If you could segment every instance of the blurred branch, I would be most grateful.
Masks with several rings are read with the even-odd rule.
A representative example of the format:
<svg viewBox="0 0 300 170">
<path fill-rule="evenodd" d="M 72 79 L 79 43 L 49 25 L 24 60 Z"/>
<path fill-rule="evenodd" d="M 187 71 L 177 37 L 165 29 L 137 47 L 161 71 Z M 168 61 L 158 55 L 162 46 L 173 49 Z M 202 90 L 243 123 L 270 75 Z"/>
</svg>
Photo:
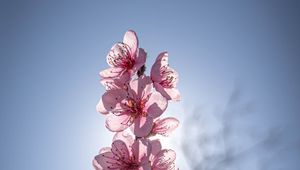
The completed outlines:
<svg viewBox="0 0 300 170">
<path fill-rule="evenodd" d="M 253 112 L 254 108 L 253 102 L 242 102 L 241 88 L 235 88 L 227 102 L 223 111 L 210 114 L 204 112 L 197 109 L 191 114 L 187 118 L 183 127 L 185 132 L 196 132 L 194 133 L 190 133 L 183 137 L 182 148 L 192 170 L 224 170 L 228 169 L 233 170 L 237 169 L 238 170 L 249 162 L 257 160 L 261 166 L 267 169 L 268 161 L 255 155 L 262 153 L 263 152 L 271 153 L 274 148 L 279 146 L 281 142 L 281 130 L 277 128 L 270 129 L 268 134 L 263 137 L 254 137 L 250 134 L 256 134 L 258 130 L 257 128 L 250 128 L 246 129 L 246 125 L 241 125 L 236 123 L 244 121 L 245 116 Z M 243 143 L 248 139 L 252 139 L 247 144 Z"/>
</svg>

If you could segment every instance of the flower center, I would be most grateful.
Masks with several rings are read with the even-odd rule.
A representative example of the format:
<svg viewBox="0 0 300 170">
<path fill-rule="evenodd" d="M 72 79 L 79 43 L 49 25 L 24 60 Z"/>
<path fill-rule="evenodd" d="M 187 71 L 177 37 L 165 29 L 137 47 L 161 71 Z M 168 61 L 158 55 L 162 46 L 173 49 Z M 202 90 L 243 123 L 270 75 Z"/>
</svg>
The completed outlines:
<svg viewBox="0 0 300 170">
<path fill-rule="evenodd" d="M 117 43 L 112 49 L 109 53 L 108 55 L 107 62 L 111 65 L 116 67 L 120 67 L 128 69 L 132 69 L 132 66 L 133 68 L 135 62 L 132 57 L 130 51 L 130 47 L 127 45 L 123 43 Z"/>
<path fill-rule="evenodd" d="M 129 170 L 134 169 L 140 168 L 139 167 L 139 165 L 135 163 L 132 163 L 128 164 L 126 168 L 131 169 Z"/>
<path fill-rule="evenodd" d="M 171 88 L 175 87 L 177 79 L 177 74 L 174 70 L 167 66 L 163 66 L 160 71 L 160 72 L 162 76 L 162 81 L 159 83 L 164 87 Z"/>
<path fill-rule="evenodd" d="M 128 110 L 131 114 L 131 117 L 135 119 L 136 118 L 139 116 L 142 116 L 146 117 L 147 115 L 147 114 L 144 110 L 146 102 L 147 101 L 143 99 L 140 101 L 136 102 L 136 101 L 132 99 L 128 99 L 130 100 L 127 100 L 126 104 L 128 108 Z"/>
</svg>

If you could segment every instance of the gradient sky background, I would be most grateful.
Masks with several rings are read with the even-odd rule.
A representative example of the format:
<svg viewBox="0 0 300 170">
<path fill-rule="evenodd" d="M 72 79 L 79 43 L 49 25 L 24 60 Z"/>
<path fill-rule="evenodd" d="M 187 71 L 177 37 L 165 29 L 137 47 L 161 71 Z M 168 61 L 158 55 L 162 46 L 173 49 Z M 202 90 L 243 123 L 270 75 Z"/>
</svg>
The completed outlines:
<svg viewBox="0 0 300 170">
<path fill-rule="evenodd" d="M 178 157 L 177 163 L 181 170 L 197 169 L 210 170 L 206 165 L 203 147 L 192 137 L 204 132 L 209 134 L 222 125 L 214 115 L 225 110 L 232 95 L 237 91 L 240 96 L 237 108 L 242 103 L 250 103 L 249 114 L 243 115 L 236 119 L 233 130 L 239 130 L 241 135 L 234 135 L 229 142 L 239 150 L 255 146 L 262 140 L 269 139 L 262 147 L 257 147 L 242 161 L 232 161 L 232 165 L 222 164 L 217 169 L 250 170 L 268 169 L 277 170 L 300 170 L 300 152 L 300 102 L 300 6 L 299 1 L 153 1 L 144 2 L 138 1 L 102 1 L 98 0 L 86 1 L 0 1 L 1 34 L 0 41 L 1 108 L 0 121 L 1 138 L 0 169 L 7 170 L 92 170 L 91 161 L 101 147 L 110 146 L 112 134 L 104 128 L 104 118 L 95 111 L 95 106 L 104 90 L 99 83 L 98 71 L 107 68 L 105 57 L 112 45 L 121 40 L 126 30 L 133 29 L 138 33 L 140 45 L 148 51 L 147 72 L 159 52 L 168 50 L 171 66 L 180 73 L 179 87 L 183 100 L 179 103 L 171 103 L 166 114 L 178 117 L 182 122 L 180 127 L 167 143 L 166 147 L 176 149 Z M 194 129 L 189 128 L 190 117 L 201 113 L 202 116 Z M 187 145 L 195 150 L 196 161 L 190 159 L 190 153 L 185 150 Z M 213 155 L 215 147 L 224 151 L 224 147 L 218 144 L 212 145 L 207 155 Z M 202 164 L 196 166 L 197 160 Z M 267 137 L 271 133 L 272 139 Z"/>
</svg>

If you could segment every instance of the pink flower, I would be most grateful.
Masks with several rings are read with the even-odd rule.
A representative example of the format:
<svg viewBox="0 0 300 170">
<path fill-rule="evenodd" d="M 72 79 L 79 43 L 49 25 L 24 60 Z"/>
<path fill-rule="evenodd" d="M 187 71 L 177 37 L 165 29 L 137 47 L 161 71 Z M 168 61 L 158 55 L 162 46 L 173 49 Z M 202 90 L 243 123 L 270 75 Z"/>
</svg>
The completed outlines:
<svg viewBox="0 0 300 170">
<path fill-rule="evenodd" d="M 96 156 L 93 162 L 93 164 L 96 170 L 109 170 L 113 169 L 120 170 L 151 170 L 151 165 L 149 161 L 149 157 L 151 153 L 151 147 L 149 147 L 149 140 L 147 139 L 142 139 L 144 138 L 133 140 L 129 135 L 129 140 L 127 136 L 127 138 L 120 139 L 119 137 L 115 138 L 112 144 L 111 148 L 104 148 L 100 150 L 99 155 Z"/>
<path fill-rule="evenodd" d="M 144 74 L 145 70 L 146 52 L 141 48 L 139 48 L 139 44 L 137 36 L 134 31 L 130 30 L 124 34 L 123 42 L 117 43 L 112 47 L 107 57 L 107 62 L 110 68 L 100 72 L 101 82 L 105 87 L 106 91 L 101 98 L 96 107 L 97 111 L 103 114 L 106 118 L 106 128 L 113 132 L 117 132 L 114 137 L 111 147 L 106 147 L 101 149 L 93 161 L 93 167 L 97 170 L 176 170 L 175 164 L 176 154 L 172 149 L 163 149 L 159 139 L 154 140 L 156 135 L 168 136 L 172 132 L 178 127 L 179 122 L 176 118 L 170 117 L 160 119 L 159 117 L 166 109 L 168 105 L 168 100 L 180 101 L 180 93 L 176 87 L 178 80 L 178 75 L 176 71 L 169 67 L 167 52 L 160 53 L 151 69 L 151 77 Z M 130 126 L 130 130 L 126 130 Z"/>
<path fill-rule="evenodd" d="M 115 134 L 111 148 L 109 147 L 102 148 L 99 153 L 93 161 L 93 165 L 96 170 L 109 170 L 113 169 L 120 170 L 175 170 L 175 165 L 176 154 L 173 150 L 167 149 L 162 149 L 161 144 L 159 140 L 152 140 L 142 138 L 134 139 L 132 135 L 124 131 Z"/>
<path fill-rule="evenodd" d="M 163 149 L 159 140 L 151 140 L 150 142 L 151 152 L 149 160 L 151 162 L 151 166 L 152 170 L 174 170 L 176 169 L 175 164 L 176 155 L 175 151 L 174 151 L 170 149 Z"/>
<path fill-rule="evenodd" d="M 175 118 L 171 117 L 167 117 L 169 118 L 159 119 L 155 120 L 151 133 L 153 135 L 158 134 L 164 136 L 168 136 L 178 127 L 179 123 L 179 121 Z"/>
<path fill-rule="evenodd" d="M 153 93 L 153 85 L 150 77 L 146 76 L 142 76 L 134 80 L 130 81 L 129 85 L 123 87 L 109 90 L 103 95 L 100 101 L 97 106 L 97 110 L 102 113 L 106 114 L 106 126 L 110 131 L 117 132 L 122 131 L 131 126 L 131 129 L 137 137 L 143 137 L 148 135 L 152 129 L 153 124 L 153 120 L 158 117 L 164 112 L 167 107 L 168 102 L 161 94 L 155 91 Z"/>
<path fill-rule="evenodd" d="M 154 157 L 152 161 L 151 159 L 151 164 L 152 170 L 175 170 L 176 168 L 175 163 L 176 155 L 175 151 L 174 151 L 170 149 L 162 149 L 164 150 L 160 150 Z"/>
<path fill-rule="evenodd" d="M 124 82 L 130 80 L 131 76 L 135 74 L 145 63 L 146 59 L 146 53 L 143 49 L 139 48 L 138 47 L 138 40 L 137 36 L 135 32 L 131 30 L 130 30 L 125 33 L 125 34 L 122 42 L 115 44 L 111 49 L 108 55 L 107 56 L 107 62 L 110 66 L 110 68 L 100 72 L 100 76 L 104 79 L 121 79 L 123 83 Z"/>
<path fill-rule="evenodd" d="M 173 69 L 169 67 L 168 60 L 168 54 L 167 52 L 163 52 L 158 55 L 158 56 L 156 60 L 151 69 L 151 79 L 153 80 L 155 89 L 159 92 L 165 97 L 169 100 L 173 100 L 177 101 L 180 100 L 180 94 L 177 88 L 176 89 L 176 85 L 178 81 L 178 73 Z"/>
</svg>

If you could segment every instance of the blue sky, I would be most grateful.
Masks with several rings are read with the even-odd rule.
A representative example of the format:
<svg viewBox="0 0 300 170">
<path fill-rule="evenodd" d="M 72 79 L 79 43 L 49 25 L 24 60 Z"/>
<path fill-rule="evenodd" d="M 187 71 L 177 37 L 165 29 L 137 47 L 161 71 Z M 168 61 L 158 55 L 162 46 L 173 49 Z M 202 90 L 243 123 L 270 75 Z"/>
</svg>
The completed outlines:
<svg viewBox="0 0 300 170">
<path fill-rule="evenodd" d="M 205 162 L 204 153 L 210 156 L 217 152 L 223 153 L 223 159 L 226 148 L 218 143 L 210 143 L 209 149 L 197 145 L 197 135 L 209 134 L 219 130 L 225 124 L 217 118 L 227 112 L 229 104 L 230 112 L 243 112 L 244 106 L 249 106 L 248 114 L 234 117 L 232 131 L 240 131 L 230 137 L 230 144 L 234 144 L 237 150 L 251 148 L 268 137 L 270 133 L 276 138 L 270 138 L 271 142 L 256 148 L 238 163 L 217 165 L 223 169 L 255 170 L 260 169 L 275 169 L 294 170 L 299 169 L 300 149 L 299 120 L 300 82 L 299 69 L 300 21 L 300 3 L 295 1 L 150 1 L 146 2 L 134 1 L 27 1 L 0 1 L 1 32 L 0 47 L 1 63 L 1 106 L 0 123 L 1 169 L 10 170 L 22 169 L 27 170 L 92 169 L 91 160 L 100 148 L 109 145 L 112 135 L 104 127 L 104 118 L 95 111 L 95 106 L 104 89 L 99 84 L 98 72 L 107 67 L 105 57 L 112 45 L 121 40 L 126 30 L 133 29 L 139 35 L 140 45 L 148 51 L 147 72 L 159 52 L 169 51 L 170 63 L 180 74 L 179 88 L 183 99 L 180 103 L 171 103 L 166 114 L 178 117 L 183 123 L 167 143 L 167 147 L 175 148 L 178 158 L 177 164 L 182 169 L 199 169 L 210 170 L 215 162 Z M 192 161 L 184 144 L 189 143 L 191 147 L 200 149 L 194 154 L 199 156 L 198 160 Z M 192 115 L 202 115 L 194 127 L 188 126 Z M 231 107 L 231 97 L 237 90 L 240 97 Z M 226 120 L 233 117 L 225 115 Z"/>
</svg>

